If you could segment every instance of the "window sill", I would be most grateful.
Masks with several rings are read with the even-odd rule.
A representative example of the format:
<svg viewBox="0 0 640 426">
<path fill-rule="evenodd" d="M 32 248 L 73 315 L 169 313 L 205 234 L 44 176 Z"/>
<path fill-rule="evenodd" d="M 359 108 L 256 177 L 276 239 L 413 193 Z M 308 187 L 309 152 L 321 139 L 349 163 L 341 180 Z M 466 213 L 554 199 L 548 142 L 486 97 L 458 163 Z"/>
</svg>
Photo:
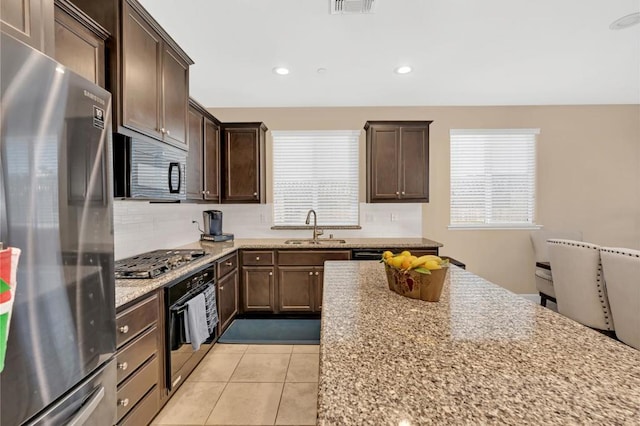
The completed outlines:
<svg viewBox="0 0 640 426">
<path fill-rule="evenodd" d="M 464 230 L 534 230 L 541 229 L 542 225 L 531 224 L 513 225 L 499 224 L 494 225 L 449 225 L 447 230 L 453 230 L 457 231 Z"/>
</svg>

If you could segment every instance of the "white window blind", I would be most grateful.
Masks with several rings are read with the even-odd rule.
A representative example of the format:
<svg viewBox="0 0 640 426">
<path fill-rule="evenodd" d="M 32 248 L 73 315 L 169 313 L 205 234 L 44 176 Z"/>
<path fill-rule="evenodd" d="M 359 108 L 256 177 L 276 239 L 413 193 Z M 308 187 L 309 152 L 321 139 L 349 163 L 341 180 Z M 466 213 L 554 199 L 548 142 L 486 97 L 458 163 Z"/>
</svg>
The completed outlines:
<svg viewBox="0 0 640 426">
<path fill-rule="evenodd" d="M 334 225 L 346 226 L 351 225 L 358 225 L 358 179 L 359 141 L 360 131 L 273 131 L 273 180 L 274 202 L 274 226 L 297 226 L 304 225 L 308 209 L 316 210 L 319 225 L 327 226 Z"/>
<path fill-rule="evenodd" d="M 450 134 L 450 178 L 450 224 L 452 228 L 483 228 L 534 227 L 535 197 L 536 139 L 539 129 L 484 129 L 480 130 L 460 129 L 451 129 Z"/>
</svg>

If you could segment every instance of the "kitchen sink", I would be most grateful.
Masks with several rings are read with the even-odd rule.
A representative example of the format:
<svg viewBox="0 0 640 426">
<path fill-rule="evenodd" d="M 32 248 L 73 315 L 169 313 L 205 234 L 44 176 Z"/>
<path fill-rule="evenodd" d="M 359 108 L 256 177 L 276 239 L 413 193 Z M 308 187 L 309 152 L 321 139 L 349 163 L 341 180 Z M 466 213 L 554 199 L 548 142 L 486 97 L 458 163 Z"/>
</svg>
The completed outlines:
<svg viewBox="0 0 640 426">
<path fill-rule="evenodd" d="M 287 240 L 286 239 L 285 244 L 336 244 L 342 244 L 346 243 L 346 241 L 341 239 L 319 239 L 314 241 L 313 239 L 293 239 L 291 240 Z"/>
</svg>

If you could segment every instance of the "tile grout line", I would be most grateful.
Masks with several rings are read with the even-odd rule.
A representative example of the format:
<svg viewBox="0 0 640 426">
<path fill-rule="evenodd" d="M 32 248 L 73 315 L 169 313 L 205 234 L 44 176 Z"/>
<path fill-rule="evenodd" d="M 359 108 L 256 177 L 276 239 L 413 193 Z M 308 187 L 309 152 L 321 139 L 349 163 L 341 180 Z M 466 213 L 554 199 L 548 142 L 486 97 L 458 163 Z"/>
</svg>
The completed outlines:
<svg viewBox="0 0 640 426">
<path fill-rule="evenodd" d="M 222 396 L 228 385 L 231 381 L 231 378 L 235 372 L 238 367 L 238 366 L 246 353 L 246 347 L 244 353 L 243 351 L 241 357 L 235 367 L 233 371 L 225 383 L 225 384 L 220 394 L 216 400 L 204 423 L 203 422 L 203 426 L 207 425 L 207 422 L 209 419 Z M 210 352 L 206 355 L 209 356 Z"/>
<path fill-rule="evenodd" d="M 277 421 L 278 416 L 281 404 L 285 386 L 287 382 L 286 383 L 287 374 L 288 376 L 288 371 L 290 366 L 293 353 L 293 345 L 292 347 L 292 351 L 289 355 L 289 362 L 288 362 L 283 381 L 283 385 L 281 390 L 281 394 L 279 399 L 278 406 L 276 412 L 276 416 L 275 416 L 273 424 L 275 425 Z"/>
</svg>

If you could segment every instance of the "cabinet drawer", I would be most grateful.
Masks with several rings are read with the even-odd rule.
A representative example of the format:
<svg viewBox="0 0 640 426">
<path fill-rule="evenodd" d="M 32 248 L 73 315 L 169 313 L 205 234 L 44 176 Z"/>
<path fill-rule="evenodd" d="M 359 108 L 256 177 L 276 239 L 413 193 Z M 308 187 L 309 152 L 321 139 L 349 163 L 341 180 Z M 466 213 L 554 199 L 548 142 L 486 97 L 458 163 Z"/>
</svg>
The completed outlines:
<svg viewBox="0 0 640 426">
<path fill-rule="evenodd" d="M 313 266 L 323 266 L 324 262 L 330 260 L 350 260 L 350 251 L 346 250 L 336 250 L 332 251 L 326 250 L 290 250 L 292 251 L 278 250 L 278 264 L 281 266 L 294 266 L 298 265 Z"/>
<path fill-rule="evenodd" d="M 253 266 L 274 265 L 274 251 L 243 251 L 242 256 L 242 261 L 243 265 Z"/>
<path fill-rule="evenodd" d="M 157 357 L 153 357 L 148 363 L 121 385 L 118 387 L 117 396 L 117 415 L 118 421 L 123 418 L 152 387 L 158 384 L 158 374 L 159 370 Z"/>
<path fill-rule="evenodd" d="M 159 387 L 155 386 L 129 413 L 118 425 L 121 426 L 133 426 L 148 425 L 160 409 L 159 402 L 160 397 L 159 392 Z"/>
<path fill-rule="evenodd" d="M 116 356 L 117 362 L 117 379 L 119 383 L 127 377 L 139 367 L 154 354 L 158 351 L 158 329 L 154 325 L 152 328 L 134 340 L 118 352 Z"/>
<path fill-rule="evenodd" d="M 158 321 L 159 313 L 159 306 L 157 293 L 153 296 L 127 309 L 121 313 L 117 314 L 116 319 L 116 339 L 118 348 L 136 336 L 140 332 L 147 328 L 154 323 Z"/>
<path fill-rule="evenodd" d="M 217 272 L 217 278 L 219 279 L 227 274 L 237 268 L 237 255 L 235 252 L 231 255 L 221 259 L 216 262 L 217 264 L 216 268 Z"/>
</svg>

